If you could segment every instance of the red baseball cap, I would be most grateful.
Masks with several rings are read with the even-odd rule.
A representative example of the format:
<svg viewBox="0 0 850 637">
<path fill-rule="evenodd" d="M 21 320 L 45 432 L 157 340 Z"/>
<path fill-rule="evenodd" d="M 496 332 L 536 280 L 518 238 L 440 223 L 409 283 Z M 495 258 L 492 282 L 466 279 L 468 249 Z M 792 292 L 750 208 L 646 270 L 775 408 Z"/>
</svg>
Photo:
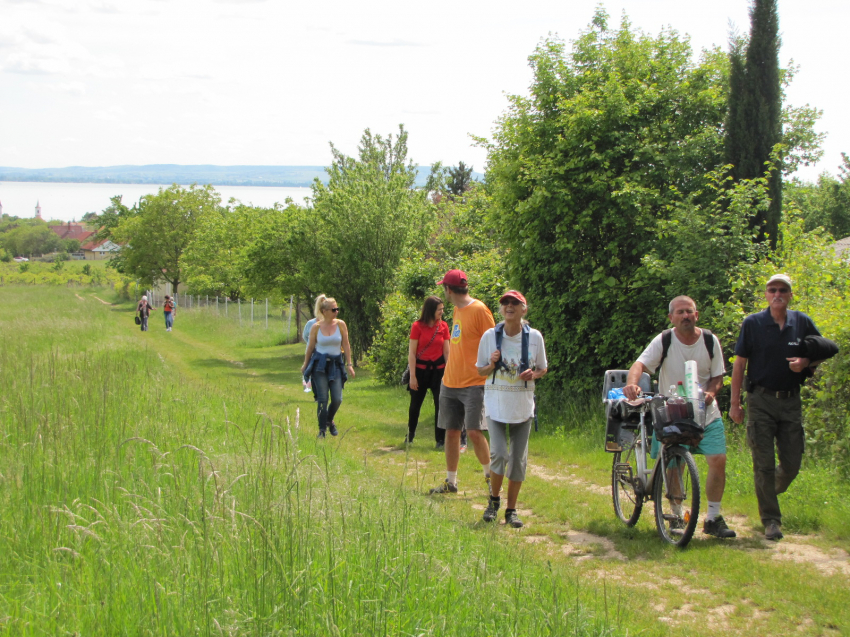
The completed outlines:
<svg viewBox="0 0 850 637">
<path fill-rule="evenodd" d="M 468 277 L 464 271 L 456 269 L 448 271 L 445 275 L 442 280 L 437 282 L 438 285 L 447 285 L 459 287 L 463 287 L 468 285 Z"/>
<path fill-rule="evenodd" d="M 510 290 L 503 294 L 499 301 L 501 305 L 504 304 L 505 300 L 510 298 L 515 299 L 519 301 L 523 304 L 527 306 L 527 302 L 525 297 L 519 292 L 515 290 Z"/>
</svg>

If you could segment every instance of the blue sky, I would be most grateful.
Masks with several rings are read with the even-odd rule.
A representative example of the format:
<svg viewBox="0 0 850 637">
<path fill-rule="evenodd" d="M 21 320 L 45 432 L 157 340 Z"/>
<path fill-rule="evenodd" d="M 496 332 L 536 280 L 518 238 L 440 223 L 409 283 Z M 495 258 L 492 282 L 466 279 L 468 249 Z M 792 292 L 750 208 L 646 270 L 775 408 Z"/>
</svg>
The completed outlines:
<svg viewBox="0 0 850 637">
<path fill-rule="evenodd" d="M 485 151 L 472 146 L 468 134 L 488 136 L 506 105 L 505 93 L 525 93 L 531 79 L 527 58 L 541 38 L 552 32 L 569 41 L 590 22 L 597 0 L 457 1 L 434 0 L 429 3 L 249 0 L 0 0 L 0 165 L 30 167 L 87 166 L 146 163 L 320 165 L 330 162 L 329 142 L 352 154 L 364 127 L 385 135 L 404 123 L 410 133 L 410 155 L 417 164 L 465 162 L 483 170 Z M 801 170 L 801 177 L 813 178 L 824 169 L 835 174 L 842 151 L 850 152 L 850 137 L 843 67 L 850 3 L 845 0 L 780 0 L 781 63 L 794 59 L 801 68 L 788 93 L 792 105 L 809 103 L 825 111 L 818 129 L 829 132 L 821 165 Z M 625 9 L 634 27 L 656 34 L 665 25 L 690 35 L 694 49 L 726 44 L 731 22 L 744 32 L 749 30 L 748 1 L 621 0 L 603 3 L 616 24 Z"/>
</svg>

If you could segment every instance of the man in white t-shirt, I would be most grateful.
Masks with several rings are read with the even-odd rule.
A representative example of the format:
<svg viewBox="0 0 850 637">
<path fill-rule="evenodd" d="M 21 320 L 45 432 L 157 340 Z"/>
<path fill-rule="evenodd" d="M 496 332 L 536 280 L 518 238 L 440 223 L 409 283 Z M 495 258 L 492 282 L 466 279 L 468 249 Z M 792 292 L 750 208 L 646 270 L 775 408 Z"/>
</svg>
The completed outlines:
<svg viewBox="0 0 850 637">
<path fill-rule="evenodd" d="M 479 376 L 488 377 L 484 389 L 484 406 L 490 439 L 490 478 L 491 496 L 483 517 L 486 522 L 494 521 L 501 503 L 500 492 L 506 474 L 508 478 L 507 505 L 504 522 L 515 529 L 524 526 L 516 512 L 517 498 L 526 474 L 528 442 L 533 421 L 535 381 L 546 374 L 548 367 L 543 339 L 539 331 L 529 327 L 523 320 L 527 310 L 526 298 L 519 292 L 511 289 L 500 298 L 500 311 L 505 320 L 484 333 L 479 342 L 476 366 Z M 501 333 L 501 348 L 497 347 L 497 333 Z M 523 357 L 523 341 L 528 352 Z"/>
<path fill-rule="evenodd" d="M 697 327 L 698 313 L 695 302 L 688 296 L 679 296 L 670 301 L 668 318 L 674 327 L 669 333 L 670 343 L 667 353 L 663 356 L 664 332 L 655 337 L 631 367 L 628 374 L 624 395 L 632 401 L 641 394 L 638 382 L 643 372 L 653 374 L 660 364 L 659 379 L 659 388 L 662 393 L 668 392 L 668 388 L 685 381 L 685 362 L 691 360 L 696 361 L 698 366 L 698 380 L 705 394 L 706 410 L 706 425 L 704 438 L 697 447 L 691 449 L 692 453 L 705 455 L 708 466 L 706 493 L 708 501 L 708 512 L 703 529 L 704 533 L 721 538 L 736 538 L 736 533 L 728 527 L 720 512 L 722 496 L 725 488 L 726 446 L 724 425 L 715 397 L 722 386 L 722 378 L 725 373 L 722 349 L 716 336 Z M 710 352 L 705 339 L 710 336 L 713 345 Z"/>
</svg>

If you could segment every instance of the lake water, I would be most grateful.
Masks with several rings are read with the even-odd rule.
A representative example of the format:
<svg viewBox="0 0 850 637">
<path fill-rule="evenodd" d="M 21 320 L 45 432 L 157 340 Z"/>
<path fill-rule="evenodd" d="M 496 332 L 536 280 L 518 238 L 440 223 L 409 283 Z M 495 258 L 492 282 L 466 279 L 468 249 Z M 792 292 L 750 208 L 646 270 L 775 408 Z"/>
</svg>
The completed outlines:
<svg viewBox="0 0 850 637">
<path fill-rule="evenodd" d="M 168 185 L 138 184 L 64 183 L 42 182 L 0 182 L 0 199 L 3 214 L 25 218 L 34 217 L 36 204 L 40 203 L 44 220 L 78 221 L 87 212 L 100 212 L 110 205 L 110 197 L 122 194 L 124 203 L 129 206 L 138 201 L 143 195 L 155 193 Z M 225 204 L 232 197 L 243 203 L 264 207 L 271 207 L 277 202 L 283 204 L 286 198 L 292 198 L 296 203 L 303 204 L 303 199 L 313 193 L 309 188 L 242 186 L 214 186 Z"/>
</svg>

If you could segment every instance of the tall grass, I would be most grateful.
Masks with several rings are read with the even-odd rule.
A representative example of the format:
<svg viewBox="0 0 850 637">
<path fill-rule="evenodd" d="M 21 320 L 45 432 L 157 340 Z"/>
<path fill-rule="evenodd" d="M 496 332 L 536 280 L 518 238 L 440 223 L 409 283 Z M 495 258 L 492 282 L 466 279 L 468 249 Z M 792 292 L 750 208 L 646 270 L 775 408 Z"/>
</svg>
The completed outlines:
<svg viewBox="0 0 850 637">
<path fill-rule="evenodd" d="M 0 473 L 0 623 L 7 634 L 446 635 L 604 635 L 619 632 L 616 604 L 605 597 L 591 609 L 569 570 L 526 559 L 526 548 L 501 534 L 455 522 L 438 503 L 375 479 L 369 468 L 336 445 L 318 443 L 293 408 L 273 404 L 261 392 L 178 375 L 151 347 L 146 334 L 127 330 L 127 312 L 112 312 L 90 299 L 82 301 L 65 289 L 0 289 Z"/>
</svg>

